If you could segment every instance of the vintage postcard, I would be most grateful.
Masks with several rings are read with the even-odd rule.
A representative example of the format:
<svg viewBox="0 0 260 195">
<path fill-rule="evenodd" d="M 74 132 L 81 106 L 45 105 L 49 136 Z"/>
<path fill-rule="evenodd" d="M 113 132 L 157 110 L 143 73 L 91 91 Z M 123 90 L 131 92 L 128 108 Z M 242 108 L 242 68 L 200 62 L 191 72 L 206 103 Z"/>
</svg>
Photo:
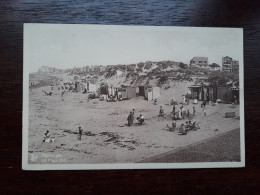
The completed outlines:
<svg viewBox="0 0 260 195">
<path fill-rule="evenodd" d="M 244 124 L 243 35 L 243 28 L 215 28 L 148 26 L 93 25 L 59 24 L 24 24 L 23 123 L 23 145 L 22 168 L 26 170 L 113 169 L 198 168 L 212 168 L 245 167 Z"/>
</svg>

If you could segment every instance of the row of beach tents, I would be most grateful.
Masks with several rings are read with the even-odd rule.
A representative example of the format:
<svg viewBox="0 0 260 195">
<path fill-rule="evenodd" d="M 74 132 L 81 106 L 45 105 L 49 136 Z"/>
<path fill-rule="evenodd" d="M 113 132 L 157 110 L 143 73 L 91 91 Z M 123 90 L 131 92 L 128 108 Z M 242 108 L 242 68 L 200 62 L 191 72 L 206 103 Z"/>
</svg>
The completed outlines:
<svg viewBox="0 0 260 195">
<path fill-rule="evenodd" d="M 138 96 L 142 96 L 147 100 L 152 100 L 156 99 L 160 97 L 160 88 L 158 87 L 153 86 L 149 85 L 144 85 L 135 87 L 133 86 L 126 86 L 116 87 L 112 85 L 108 84 L 101 84 L 99 88 L 96 84 L 93 84 L 89 82 L 85 83 L 77 81 L 75 83 L 75 91 L 84 93 L 85 92 L 98 92 L 100 95 L 117 96 L 118 99 L 130 99 L 134 98 Z"/>
</svg>

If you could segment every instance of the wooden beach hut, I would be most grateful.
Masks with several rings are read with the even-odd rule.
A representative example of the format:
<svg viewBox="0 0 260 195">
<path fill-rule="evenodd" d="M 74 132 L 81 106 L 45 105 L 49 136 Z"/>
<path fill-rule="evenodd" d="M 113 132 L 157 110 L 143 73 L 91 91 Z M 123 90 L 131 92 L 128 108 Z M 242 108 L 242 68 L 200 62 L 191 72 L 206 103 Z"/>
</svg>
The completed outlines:
<svg viewBox="0 0 260 195">
<path fill-rule="evenodd" d="M 189 87 L 190 91 L 191 91 L 191 95 L 192 99 L 196 99 L 202 101 L 213 101 L 215 102 L 217 97 L 216 94 L 216 88 L 212 86 L 208 85 L 193 85 Z"/>
<path fill-rule="evenodd" d="M 156 99 L 160 97 L 160 89 L 159 87 L 155 87 L 150 85 L 140 85 L 142 86 L 138 86 L 139 90 L 139 91 L 138 95 L 141 96 L 142 96 L 146 99 L 150 101 Z"/>
<path fill-rule="evenodd" d="M 85 92 L 86 90 L 85 85 L 83 83 L 79 82 L 75 82 L 75 88 L 76 92 Z"/>
</svg>

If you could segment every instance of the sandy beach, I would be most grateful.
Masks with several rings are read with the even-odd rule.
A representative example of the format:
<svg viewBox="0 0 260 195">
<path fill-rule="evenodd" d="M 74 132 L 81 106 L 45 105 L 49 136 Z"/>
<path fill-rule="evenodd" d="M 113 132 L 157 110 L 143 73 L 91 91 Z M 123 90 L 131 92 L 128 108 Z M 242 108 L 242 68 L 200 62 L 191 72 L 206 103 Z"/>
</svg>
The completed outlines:
<svg viewBox="0 0 260 195">
<path fill-rule="evenodd" d="M 53 89 L 53 96 L 45 96 L 42 90 L 50 91 L 50 85 L 36 87 L 29 93 L 29 163 L 48 163 L 46 164 L 58 163 L 134 163 L 170 150 L 189 145 L 208 138 L 239 128 L 239 106 L 232 108 L 230 104 L 219 104 L 215 106 L 208 105 L 206 110 L 207 116 L 205 117 L 200 106 L 201 102 L 194 104 L 184 105 L 184 108 L 192 113 L 192 107 L 195 106 L 196 112 L 195 118 L 191 120 L 199 122 L 200 129 L 194 131 L 190 131 L 185 135 L 179 135 L 177 131 L 172 132 L 168 130 L 167 125 L 171 125 L 171 116 L 172 106 L 169 105 L 171 98 L 180 103 L 176 107 L 177 111 L 181 105 L 181 96 L 189 92 L 188 87 L 192 82 L 184 81 L 186 82 L 171 82 L 169 90 L 161 89 L 161 95 L 158 99 L 158 105 L 154 105 L 152 101 L 143 100 L 143 96 L 128 100 L 113 102 L 100 101 L 97 99 L 88 101 L 86 94 L 79 93 L 68 91 L 64 94 L 64 101 L 61 100 L 61 90 Z M 128 113 L 134 108 L 137 116 L 141 110 L 145 119 L 145 124 L 141 126 L 135 124 L 130 127 L 126 126 Z M 49 129 L 51 137 L 55 139 L 55 143 L 46 143 L 42 142 L 45 131 Z M 235 112 L 237 118 L 224 118 L 226 112 Z M 162 106 L 167 116 L 163 117 L 158 116 L 160 106 Z M 83 130 L 82 140 L 77 139 L 79 125 Z M 177 127 L 186 122 L 188 119 L 177 120 Z"/>
</svg>

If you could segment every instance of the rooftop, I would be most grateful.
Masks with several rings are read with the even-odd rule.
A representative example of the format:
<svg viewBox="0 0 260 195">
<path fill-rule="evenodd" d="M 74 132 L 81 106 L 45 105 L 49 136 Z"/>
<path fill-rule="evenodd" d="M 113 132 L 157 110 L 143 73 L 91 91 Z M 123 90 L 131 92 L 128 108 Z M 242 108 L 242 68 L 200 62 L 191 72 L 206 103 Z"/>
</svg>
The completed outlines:
<svg viewBox="0 0 260 195">
<path fill-rule="evenodd" d="M 208 59 L 208 57 L 202 57 L 196 56 L 191 59 L 195 61 L 197 60 L 202 61 L 207 61 Z"/>
</svg>

